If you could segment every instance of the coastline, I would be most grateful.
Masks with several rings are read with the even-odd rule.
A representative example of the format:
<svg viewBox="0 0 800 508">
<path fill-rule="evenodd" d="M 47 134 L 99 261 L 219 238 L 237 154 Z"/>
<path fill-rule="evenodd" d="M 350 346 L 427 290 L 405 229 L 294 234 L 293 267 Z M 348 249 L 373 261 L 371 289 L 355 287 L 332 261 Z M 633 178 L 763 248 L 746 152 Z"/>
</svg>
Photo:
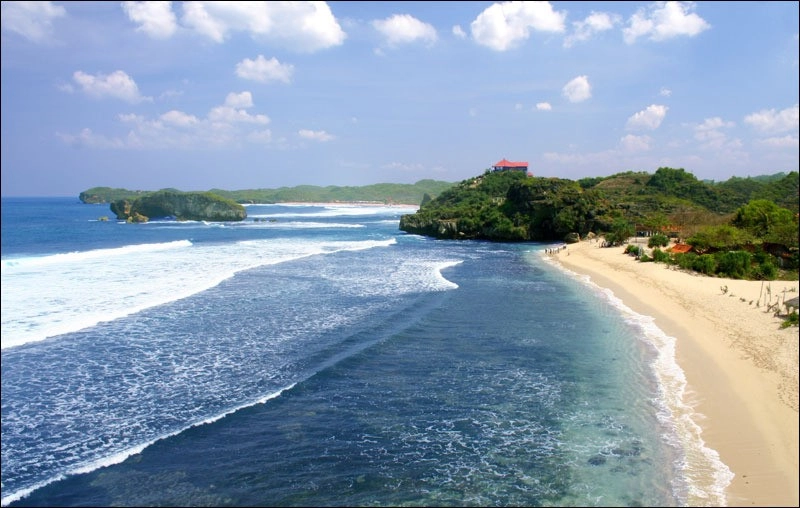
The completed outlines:
<svg viewBox="0 0 800 508">
<path fill-rule="evenodd" d="M 625 254 L 623 247 L 601 248 L 599 241 L 585 240 L 549 256 L 567 270 L 587 277 L 597 285 L 610 290 L 633 311 L 654 318 L 654 324 L 666 334 L 675 338 L 675 360 L 685 375 L 693 409 L 702 416 L 698 420 L 706 446 L 716 451 L 721 461 L 730 468 L 734 476 L 726 490 L 727 504 L 731 506 L 798 506 L 798 340 L 797 327 L 780 328 L 781 319 L 766 310 L 768 297 L 772 304 L 798 295 L 798 281 L 747 281 L 715 278 L 683 272 L 659 263 L 642 263 Z"/>
</svg>

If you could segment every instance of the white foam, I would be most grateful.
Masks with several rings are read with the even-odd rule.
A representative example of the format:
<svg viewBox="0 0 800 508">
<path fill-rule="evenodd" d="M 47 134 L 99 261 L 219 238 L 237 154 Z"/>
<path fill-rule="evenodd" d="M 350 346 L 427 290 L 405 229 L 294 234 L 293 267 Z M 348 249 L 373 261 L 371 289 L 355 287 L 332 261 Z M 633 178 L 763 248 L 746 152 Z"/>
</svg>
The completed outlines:
<svg viewBox="0 0 800 508">
<path fill-rule="evenodd" d="M 725 506 L 727 501 L 725 492 L 735 476 L 728 466 L 722 462 L 717 451 L 708 447 L 702 437 L 702 427 L 697 423 L 705 417 L 697 411 L 688 391 L 685 374 L 676 361 L 675 352 L 676 339 L 666 334 L 656 325 L 653 317 L 636 313 L 610 290 L 599 286 L 588 276 L 578 274 L 564 267 L 540 251 L 541 259 L 589 287 L 599 296 L 607 301 L 622 314 L 627 323 L 641 330 L 640 339 L 654 347 L 657 352 L 652 368 L 659 385 L 661 399 L 656 402 L 659 408 L 658 417 L 666 427 L 674 429 L 674 435 L 664 437 L 683 451 L 682 463 L 678 464 L 685 476 L 688 493 L 675 492 L 681 497 L 686 497 L 688 506 Z M 675 490 L 681 490 L 680 486 L 675 486 Z"/>
<path fill-rule="evenodd" d="M 213 423 L 242 409 L 264 403 L 279 396 L 284 392 L 293 388 L 297 383 L 293 383 L 288 386 L 277 391 L 266 395 L 254 401 L 239 405 L 215 416 L 198 421 L 178 430 L 166 434 L 94 461 L 77 466 L 62 474 L 57 475 L 47 480 L 4 496 L 0 502 L 0 506 L 5 506 L 26 497 L 35 491 L 49 484 L 63 479 L 70 475 L 88 473 L 98 469 L 120 463 L 130 457 L 138 454 L 151 445 L 157 442 L 177 435 L 191 428 Z"/>
<path fill-rule="evenodd" d="M 390 215 L 412 213 L 419 209 L 417 206 L 407 205 L 388 205 L 325 203 L 309 203 L 297 204 L 286 203 L 278 205 L 261 205 L 268 209 L 268 207 L 275 206 L 298 209 L 297 212 L 289 212 L 269 213 L 265 216 L 274 218 L 287 217 L 321 217 Z M 312 211 L 303 209 L 310 207 L 324 208 L 322 210 L 316 210 Z"/>
<path fill-rule="evenodd" d="M 233 244 L 206 244 L 194 245 L 187 241 L 132 246 L 35 258 L 20 258 L 3 262 L 1 287 L 2 307 L 0 347 L 7 348 L 76 331 L 187 297 L 215 286 L 242 270 L 294 260 L 313 255 L 385 247 L 395 244 L 396 240 L 392 238 L 387 240 L 333 241 L 282 239 L 244 241 Z M 168 255 L 164 255 L 165 248 L 174 250 Z"/>
<path fill-rule="evenodd" d="M 3 274 L 8 269 L 23 269 L 31 267 L 38 267 L 68 263 L 75 263 L 98 259 L 107 259 L 135 254 L 152 253 L 191 247 L 192 243 L 186 239 L 164 243 L 146 244 L 137 244 L 116 248 L 100 249 L 78 252 L 65 253 L 43 256 L 38 256 L 4 259 L 2 263 Z"/>
</svg>

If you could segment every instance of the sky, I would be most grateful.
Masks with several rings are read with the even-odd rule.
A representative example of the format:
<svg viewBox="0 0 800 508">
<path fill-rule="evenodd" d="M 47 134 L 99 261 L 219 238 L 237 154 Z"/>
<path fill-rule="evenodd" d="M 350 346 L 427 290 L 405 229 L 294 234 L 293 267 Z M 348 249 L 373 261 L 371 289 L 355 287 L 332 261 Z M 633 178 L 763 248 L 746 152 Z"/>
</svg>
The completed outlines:
<svg viewBox="0 0 800 508">
<path fill-rule="evenodd" d="M 358 186 L 379 183 L 414 183 L 425 178 L 454 182 L 477 176 L 501 159 L 528 162 L 532 175 L 576 179 L 634 171 L 653 173 L 660 167 L 682 168 L 700 179 L 718 181 L 798 170 L 798 2 L 56 2 L 2 1 L 1 164 L 2 196 L 72 196 L 96 186 L 143 190 L 240 190 L 306 185 Z"/>
</svg>

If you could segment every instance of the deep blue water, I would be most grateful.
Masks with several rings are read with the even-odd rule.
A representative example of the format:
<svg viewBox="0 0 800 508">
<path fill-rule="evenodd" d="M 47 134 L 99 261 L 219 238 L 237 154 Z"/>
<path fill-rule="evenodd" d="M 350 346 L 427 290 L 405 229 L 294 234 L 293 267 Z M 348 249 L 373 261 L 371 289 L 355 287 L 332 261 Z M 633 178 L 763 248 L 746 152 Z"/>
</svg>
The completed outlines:
<svg viewBox="0 0 800 508">
<path fill-rule="evenodd" d="M 601 288 L 548 262 L 542 251 L 552 245 L 438 241 L 398 231 L 399 217 L 414 208 L 336 205 L 256 205 L 248 207 L 248 220 L 236 224 L 160 221 L 143 224 L 119 224 L 105 205 L 85 205 L 72 198 L 3 198 L 2 203 L 2 504 L 37 506 L 335 506 L 384 505 L 659 506 L 723 504 L 730 472 L 701 441 L 691 408 L 683 400 L 683 375 L 674 363 L 673 341 Z"/>
</svg>

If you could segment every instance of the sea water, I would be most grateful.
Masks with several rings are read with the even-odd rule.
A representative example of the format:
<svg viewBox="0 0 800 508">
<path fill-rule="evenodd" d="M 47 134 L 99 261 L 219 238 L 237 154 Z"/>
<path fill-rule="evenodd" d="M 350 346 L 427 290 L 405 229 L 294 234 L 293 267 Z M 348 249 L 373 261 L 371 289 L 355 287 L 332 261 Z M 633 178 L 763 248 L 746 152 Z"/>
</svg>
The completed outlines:
<svg viewBox="0 0 800 508">
<path fill-rule="evenodd" d="M 105 205 L 86 205 L 73 198 L 2 198 L 2 506 L 264 506 L 355 505 L 394 506 L 663 506 L 724 504 L 730 471 L 704 443 L 682 374 L 674 360 L 674 341 L 602 288 L 553 264 L 543 252 L 554 245 L 435 240 L 398 231 L 399 218 L 417 207 L 332 204 L 250 205 L 247 220 L 237 223 L 154 221 L 144 224 L 118 223 Z"/>
</svg>

